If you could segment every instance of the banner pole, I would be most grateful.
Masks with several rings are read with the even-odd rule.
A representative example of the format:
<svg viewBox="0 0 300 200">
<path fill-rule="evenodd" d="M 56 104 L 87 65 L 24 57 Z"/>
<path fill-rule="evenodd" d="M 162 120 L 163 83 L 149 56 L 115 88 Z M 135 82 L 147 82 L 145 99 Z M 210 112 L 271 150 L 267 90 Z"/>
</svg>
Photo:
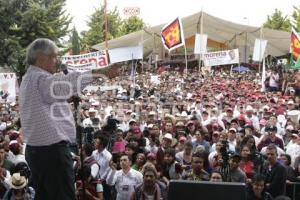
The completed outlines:
<svg viewBox="0 0 300 200">
<path fill-rule="evenodd" d="M 144 29 L 142 29 L 142 36 L 141 34 L 142 40 L 141 42 L 142 48 L 143 51 L 143 47 L 144 33 Z M 142 61 L 141 66 L 142 74 L 144 72 L 143 67 L 144 63 L 143 65 L 144 61 L 144 55 L 142 55 Z"/>
</svg>

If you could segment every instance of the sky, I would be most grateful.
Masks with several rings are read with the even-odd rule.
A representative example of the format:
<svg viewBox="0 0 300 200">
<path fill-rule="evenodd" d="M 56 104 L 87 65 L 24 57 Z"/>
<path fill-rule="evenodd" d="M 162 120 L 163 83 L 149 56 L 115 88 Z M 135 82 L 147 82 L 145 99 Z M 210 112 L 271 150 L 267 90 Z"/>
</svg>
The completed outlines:
<svg viewBox="0 0 300 200">
<path fill-rule="evenodd" d="M 283 12 L 283 14 L 290 16 L 293 11 L 293 6 L 300 6 L 300 0 L 107 0 L 109 10 L 113 10 L 117 6 L 121 17 L 127 17 L 123 15 L 124 8 L 132 7 L 136 7 L 140 9 L 140 13 L 138 16 L 143 19 L 146 24 L 151 26 L 168 23 L 177 17 L 184 17 L 198 12 L 202 10 L 211 15 L 230 21 L 252 26 L 260 26 L 267 20 L 267 15 L 271 15 L 276 8 Z M 73 18 L 73 24 L 79 32 L 88 29 L 86 22 L 91 14 L 99 7 L 104 4 L 104 0 L 66 0 L 66 10 Z"/>
</svg>

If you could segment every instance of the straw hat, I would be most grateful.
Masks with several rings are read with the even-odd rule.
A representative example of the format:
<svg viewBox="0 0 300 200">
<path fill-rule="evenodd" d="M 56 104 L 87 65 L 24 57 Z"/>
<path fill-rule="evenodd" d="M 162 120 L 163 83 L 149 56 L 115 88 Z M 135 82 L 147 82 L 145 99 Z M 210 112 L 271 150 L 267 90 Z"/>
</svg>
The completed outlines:
<svg viewBox="0 0 300 200">
<path fill-rule="evenodd" d="M 14 173 L 10 179 L 9 182 L 9 186 L 10 184 L 11 188 L 16 189 L 20 189 L 24 188 L 27 184 L 27 178 L 26 180 L 25 176 L 21 176 L 20 173 Z"/>
</svg>

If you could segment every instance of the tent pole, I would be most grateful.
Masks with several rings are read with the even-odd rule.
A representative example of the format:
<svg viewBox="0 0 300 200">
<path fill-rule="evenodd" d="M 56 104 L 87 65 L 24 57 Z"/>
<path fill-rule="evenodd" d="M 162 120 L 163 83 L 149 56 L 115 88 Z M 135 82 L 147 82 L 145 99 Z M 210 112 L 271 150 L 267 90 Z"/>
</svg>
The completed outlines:
<svg viewBox="0 0 300 200">
<path fill-rule="evenodd" d="M 184 44 L 185 56 L 185 69 L 187 75 L 188 69 L 187 56 L 186 44 L 185 46 Z"/>
<path fill-rule="evenodd" d="M 202 36 L 203 32 L 203 17 L 204 19 L 203 14 L 203 9 L 201 9 L 201 13 L 200 24 L 200 33 Z M 198 62 L 199 70 L 199 74 L 200 72 L 202 67 L 201 58 L 203 55 L 200 51 L 199 58 L 199 64 Z"/>
</svg>

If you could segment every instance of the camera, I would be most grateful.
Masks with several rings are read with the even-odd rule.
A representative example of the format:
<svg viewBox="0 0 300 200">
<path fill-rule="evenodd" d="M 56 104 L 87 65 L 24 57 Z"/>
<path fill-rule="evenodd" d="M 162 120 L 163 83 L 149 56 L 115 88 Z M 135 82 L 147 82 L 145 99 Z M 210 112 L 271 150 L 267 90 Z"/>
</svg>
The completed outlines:
<svg viewBox="0 0 300 200">
<path fill-rule="evenodd" d="M 221 141 L 222 147 L 221 146 L 220 150 L 222 157 L 223 162 L 222 164 L 223 166 L 227 166 L 229 158 L 229 151 L 228 153 L 229 146 L 228 141 L 224 140 Z"/>
<path fill-rule="evenodd" d="M 100 123 L 100 119 L 98 118 L 92 118 L 91 120 L 93 125 L 99 125 Z"/>
</svg>

